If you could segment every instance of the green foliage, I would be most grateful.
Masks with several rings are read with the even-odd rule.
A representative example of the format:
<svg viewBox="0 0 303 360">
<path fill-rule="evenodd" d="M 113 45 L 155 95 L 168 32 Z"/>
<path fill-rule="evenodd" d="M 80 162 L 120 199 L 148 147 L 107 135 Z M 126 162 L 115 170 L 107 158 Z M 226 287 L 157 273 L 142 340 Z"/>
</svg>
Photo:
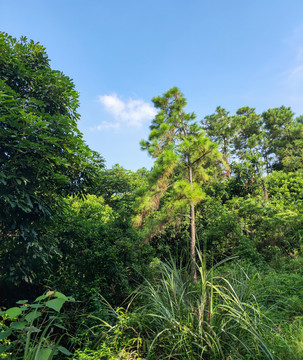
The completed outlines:
<svg viewBox="0 0 303 360">
<path fill-rule="evenodd" d="M 229 256 L 236 255 L 252 263 L 262 263 L 262 257 L 257 251 L 255 239 L 243 231 L 243 227 L 245 220 L 240 218 L 238 211 L 228 204 L 230 203 L 222 204 L 220 200 L 216 200 L 213 198 L 208 198 L 197 211 L 199 215 L 197 219 L 197 235 L 200 242 L 204 243 L 209 255 L 209 259 L 215 262 L 215 263 L 224 259 Z"/>
<path fill-rule="evenodd" d="M 146 185 L 149 171 L 144 168 L 137 170 L 139 171 L 134 172 L 127 170 L 117 164 L 110 169 L 105 169 L 101 171 L 97 180 L 88 190 L 88 193 L 103 197 L 106 203 L 116 211 L 123 213 L 124 216 L 130 216 L 130 214 L 134 212 L 133 206 L 135 201 L 136 191 L 137 189 Z"/>
<path fill-rule="evenodd" d="M 205 266 L 201 263 L 199 270 L 197 287 L 193 288 L 189 278 L 183 270 L 178 270 L 176 266 L 163 268 L 161 277 L 158 284 L 149 284 L 147 288 L 147 303 L 144 309 L 150 319 L 150 329 L 154 334 L 154 341 L 150 350 L 161 358 L 164 354 L 160 349 L 164 346 L 169 355 L 181 359 L 185 358 L 192 359 L 202 358 L 207 359 L 217 359 L 229 356 L 239 359 L 245 358 L 248 353 L 252 358 L 273 358 L 264 340 L 264 334 L 266 330 L 263 317 L 249 288 L 243 284 L 242 292 L 237 293 L 230 280 L 219 276 L 215 276 L 212 270 L 206 271 Z"/>
<path fill-rule="evenodd" d="M 86 349 L 82 351 L 82 350 L 77 352 L 74 358 L 76 360 L 131 360 L 144 360 L 134 351 L 130 351 L 123 349 L 118 353 L 114 353 L 110 345 L 106 345 L 104 342 L 98 350 L 92 350 Z"/>
<path fill-rule="evenodd" d="M 152 282 L 148 282 L 137 290 L 137 303 L 140 298 L 143 305 L 132 312 L 119 309 L 115 312 L 117 319 L 116 325 L 112 326 L 102 321 L 96 333 L 101 333 L 99 349 L 108 349 L 111 343 L 111 351 L 117 355 L 121 350 L 134 351 L 134 355 L 129 357 L 135 359 L 139 356 L 154 359 L 170 358 L 179 359 L 225 359 L 229 357 L 237 359 L 274 359 L 273 355 L 268 347 L 266 338 L 271 331 L 268 320 L 262 315 L 256 299 L 252 292 L 253 280 L 249 280 L 244 272 L 244 283 L 240 276 L 236 279 L 218 276 L 215 269 L 206 270 L 205 265 L 200 257 L 201 262 L 198 267 L 198 280 L 195 286 L 186 268 L 178 268 L 175 263 L 158 265 L 158 272 L 156 277 Z"/>
<path fill-rule="evenodd" d="M 130 314 L 128 310 L 121 307 L 114 310 L 109 303 L 106 303 L 111 313 L 115 318 L 115 324 L 112 325 L 100 318 L 96 319 L 100 322 L 96 325 L 88 329 L 89 333 L 93 335 L 95 341 L 94 341 L 93 346 L 94 350 L 86 349 L 77 352 L 76 359 L 95 359 L 99 358 L 108 360 L 121 359 L 134 359 L 141 360 L 141 349 L 143 342 L 139 332 L 132 326 L 136 324 L 136 314 Z"/>
<path fill-rule="evenodd" d="M 291 172 L 287 173 L 280 171 L 274 171 L 269 175 L 267 179 L 269 195 L 271 202 L 275 203 L 280 206 L 291 209 L 301 211 L 302 207 L 303 195 L 303 174 L 301 171 L 295 172 Z"/>
<path fill-rule="evenodd" d="M 236 123 L 233 119 L 225 109 L 220 107 L 216 107 L 216 113 L 212 115 L 205 117 L 202 122 L 202 126 L 203 128 L 215 143 L 219 144 L 221 152 L 223 153 L 225 161 L 228 163 L 228 158 L 232 151 L 232 146 L 236 130 Z"/>
<path fill-rule="evenodd" d="M 144 219 L 154 216 L 154 210 L 163 210 L 156 214 L 163 218 L 150 223 L 160 223 L 160 227 L 171 218 L 175 219 L 188 213 L 189 205 L 194 205 L 200 202 L 205 195 L 200 186 L 210 177 L 211 165 L 220 157 L 215 144 L 210 141 L 200 127 L 194 122 L 195 114 L 186 114 L 183 109 L 186 104 L 186 100 L 177 88 L 172 88 L 161 97 L 157 97 L 152 100 L 159 111 L 152 124 L 149 141 L 141 141 L 142 149 L 146 149 L 156 160 L 149 178 L 148 191 L 144 193 L 140 201 L 139 208 L 138 225 Z M 156 232 L 151 224 L 151 233 Z"/>
<path fill-rule="evenodd" d="M 293 117 L 294 115 L 290 108 L 282 106 L 279 108 L 270 109 L 263 113 L 262 116 L 264 122 L 265 136 L 264 151 L 271 169 L 276 169 L 278 170 L 282 168 L 282 160 L 284 156 L 284 152 L 287 147 L 289 148 L 291 142 L 294 138 L 296 131 L 294 131 L 295 122 Z M 303 130 L 301 124 L 297 124 L 301 129 L 301 133 Z"/>
<path fill-rule="evenodd" d="M 302 205 L 303 195 L 303 116 L 295 118 L 291 109 L 283 106 L 257 114 L 253 108 L 243 106 L 233 115 L 221 107 L 202 121 L 202 128 L 197 123 L 195 114 L 185 112 L 186 100 L 181 92 L 175 87 L 152 101 L 159 111 L 151 125 L 149 139 L 140 144 L 155 160 L 154 169 L 131 172 L 117 165 L 110 169 L 104 169 L 103 159 L 86 146 L 78 129 L 78 95 L 71 80 L 61 72 L 52 70 L 44 47 L 23 37 L 19 41 L 0 32 L 0 300 L 8 309 L 1 312 L 0 329 L 1 359 L 50 359 L 61 352 L 63 359 L 70 353 L 59 344 L 65 330 L 62 326 L 65 321 L 72 335 L 69 340 L 77 351 L 75 359 L 206 359 L 257 359 L 270 358 L 300 360 L 303 355 L 302 345 L 303 287 L 302 281 L 303 221 Z M 12 307 L 17 297 L 33 299 L 45 285 L 70 293 L 79 300 L 78 312 L 63 305 L 70 300 L 59 292 L 49 292 L 33 302 L 24 300 Z M 213 270 L 212 264 L 220 262 L 228 256 L 237 256 L 248 270 L 244 272 L 239 266 L 228 264 Z M 129 308 L 112 308 L 121 304 L 144 277 L 146 282 L 139 289 Z M 209 271 L 201 257 L 199 266 L 195 266 L 196 237 L 200 248 L 207 251 Z M 187 265 L 190 255 L 192 270 L 198 281 L 192 282 Z M 175 260 L 169 265 L 160 262 L 171 254 Z M 67 310 L 64 319 L 60 313 L 62 306 Z M 151 239 L 154 250 L 146 243 Z M 131 218 L 139 231 L 132 227 Z"/>
<path fill-rule="evenodd" d="M 140 278 L 140 274 L 145 272 L 145 261 L 151 257 L 151 251 L 149 246 L 142 248 L 141 243 L 142 239 L 138 236 L 137 231 L 130 226 L 129 219 L 124 219 L 109 206 L 105 204 L 103 198 L 88 194 L 85 199 L 79 198 L 66 198 L 64 211 L 57 214 L 46 236 L 51 242 L 57 241 L 58 256 L 52 260 L 51 277 L 48 282 L 50 286 L 58 288 L 65 292 L 69 291 L 76 298 L 85 302 L 92 301 L 98 292 L 113 303 L 119 304 L 132 290 L 136 283 Z"/>
<path fill-rule="evenodd" d="M 217 145 L 212 142 L 198 124 L 194 121 L 196 117 L 194 113 L 185 113 L 186 100 L 178 88 L 174 87 L 163 95 L 153 99 L 154 105 L 159 110 L 150 127 L 149 141 L 141 141 L 142 149 L 147 150 L 151 156 L 156 159 L 148 180 L 148 189 L 142 189 L 142 193 L 138 200 L 137 215 L 134 220 L 134 225 L 138 227 L 143 226 L 147 241 L 168 225 L 176 221 L 183 222 L 179 219 L 186 216 L 190 221 L 190 254 L 192 262 L 192 276 L 196 277 L 195 266 L 196 229 L 195 224 L 195 206 L 201 202 L 205 196 L 203 185 L 216 174 L 222 172 L 220 166 L 222 162 L 221 155 L 217 149 Z"/>
<path fill-rule="evenodd" d="M 19 41 L 3 33 L 0 33 L 0 222 L 0 234 L 2 241 L 0 253 L 0 288 L 3 281 L 5 287 L 24 282 L 31 283 L 37 275 L 36 268 L 48 262 L 51 244 L 43 242 L 36 228 L 41 219 L 49 218 L 56 204 L 60 204 L 61 196 L 83 192 L 96 173 L 96 163 L 102 164 L 102 159 L 90 151 L 85 144 L 77 127 L 78 113 L 78 95 L 71 80 L 60 72 L 51 69 L 45 49 L 39 44 L 22 37 Z"/>
<path fill-rule="evenodd" d="M 289 209 L 286 205 L 277 201 L 265 201 L 261 196 L 244 198 L 240 197 L 234 197 L 223 204 L 219 199 L 209 198 L 200 205 L 197 209 L 197 213 L 201 214 L 197 218 L 197 235 L 206 245 L 210 256 L 215 262 L 220 260 L 227 256 L 237 255 L 255 264 L 259 263 L 260 267 L 266 261 L 272 261 L 278 257 L 288 254 L 289 255 L 302 251 L 302 215 L 299 209 L 293 207 Z"/>
<path fill-rule="evenodd" d="M 303 355 L 303 344 L 302 340 L 303 336 L 303 320 L 302 316 L 301 316 L 288 323 L 284 324 L 284 326 L 279 328 L 280 332 L 283 332 L 283 336 L 285 340 L 285 343 L 281 343 L 276 337 L 271 338 L 272 345 L 275 347 L 277 356 L 280 359 L 292 359 L 297 360 L 302 359 Z"/>
<path fill-rule="evenodd" d="M 206 130 L 208 135 L 220 145 L 223 152 L 225 161 L 231 165 L 231 170 L 226 173 L 227 177 L 231 176 L 231 195 L 242 196 L 263 194 L 264 198 L 267 199 L 267 189 L 264 177 L 265 172 L 268 174 L 274 170 L 282 170 L 286 172 L 293 172 L 302 169 L 302 164 L 303 144 L 302 140 L 303 128 L 301 117 L 295 118 L 291 108 L 282 107 L 266 110 L 262 115 L 256 114 L 255 109 L 247 107 L 239 108 L 235 115 L 231 115 L 224 109 L 218 107 L 215 114 L 206 117 L 202 122 L 202 126 Z"/>
<path fill-rule="evenodd" d="M 72 355 L 67 349 L 59 344 L 64 335 L 65 327 L 63 322 L 59 314 L 63 305 L 67 302 L 73 302 L 74 299 L 56 291 L 48 291 L 45 295 L 39 296 L 32 304 L 25 300 L 18 301 L 19 307 L 15 307 L 4 310 L 0 313 L 1 318 L 0 323 L 0 353 L 6 354 L 10 358 L 14 360 L 20 359 L 27 360 L 33 360 L 37 359 L 46 360 L 51 360 L 56 354 L 60 353 L 67 356 Z"/>
</svg>

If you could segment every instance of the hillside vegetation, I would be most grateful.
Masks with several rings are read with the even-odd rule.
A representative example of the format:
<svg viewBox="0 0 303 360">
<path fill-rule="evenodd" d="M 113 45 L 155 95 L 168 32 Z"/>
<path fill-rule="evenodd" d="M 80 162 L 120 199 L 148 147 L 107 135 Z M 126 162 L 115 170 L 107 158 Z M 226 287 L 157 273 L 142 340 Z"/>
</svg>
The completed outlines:
<svg viewBox="0 0 303 360">
<path fill-rule="evenodd" d="M 25 38 L 17 40 L 2 32 L 0 40 L 0 359 L 49 360 L 53 358 L 83 360 L 112 359 L 204 359 L 208 360 L 303 359 L 303 116 L 296 117 L 289 107 L 267 109 L 260 115 L 251 107 L 242 107 L 233 114 L 218 106 L 215 113 L 198 120 L 195 114 L 186 112 L 186 100 L 179 88 L 173 87 L 164 94 L 153 99 L 157 114 L 151 124 L 149 138 L 141 141 L 141 148 L 152 156 L 154 164 L 151 170 L 141 169 L 134 172 L 117 165 L 109 169 L 101 155 L 89 149 L 77 127 L 79 100 L 73 82 L 61 72 L 51 69 L 49 59 L 43 46 Z"/>
</svg>

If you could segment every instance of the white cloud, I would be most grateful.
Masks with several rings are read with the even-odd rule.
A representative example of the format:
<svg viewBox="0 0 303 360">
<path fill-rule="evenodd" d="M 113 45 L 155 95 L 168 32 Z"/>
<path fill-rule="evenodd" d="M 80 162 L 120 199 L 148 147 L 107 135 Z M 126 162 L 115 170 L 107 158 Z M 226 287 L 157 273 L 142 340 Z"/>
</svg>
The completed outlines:
<svg viewBox="0 0 303 360">
<path fill-rule="evenodd" d="M 124 101 L 119 98 L 117 94 L 113 94 L 109 95 L 105 95 L 99 96 L 98 100 L 104 107 L 107 112 L 113 116 L 116 122 L 115 123 L 105 122 L 98 126 L 98 130 L 102 130 L 106 128 L 117 128 L 123 124 L 129 126 L 133 126 L 138 127 L 142 126 L 143 122 L 153 119 L 157 113 L 155 108 L 148 103 L 140 99 L 135 99 L 129 98 L 128 101 Z"/>
<path fill-rule="evenodd" d="M 101 124 L 92 129 L 92 130 L 97 129 L 95 130 L 101 131 L 105 129 L 115 129 L 119 128 L 119 123 L 115 122 L 117 123 L 113 123 L 106 121 L 102 121 Z"/>
</svg>

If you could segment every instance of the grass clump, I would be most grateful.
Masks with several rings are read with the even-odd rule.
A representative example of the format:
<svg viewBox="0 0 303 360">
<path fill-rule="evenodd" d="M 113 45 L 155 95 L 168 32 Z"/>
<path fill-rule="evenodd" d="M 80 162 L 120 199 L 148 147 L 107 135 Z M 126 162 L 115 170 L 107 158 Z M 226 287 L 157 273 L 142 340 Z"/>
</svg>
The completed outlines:
<svg viewBox="0 0 303 360">
<path fill-rule="evenodd" d="M 197 267 L 198 277 L 196 282 L 191 278 L 189 268 L 178 267 L 174 261 L 159 264 L 158 269 L 152 281 L 148 281 L 135 292 L 135 300 L 136 306 L 134 311 L 124 310 L 123 314 L 116 312 L 117 322 L 112 326 L 102 321 L 102 334 L 100 338 L 100 327 L 98 330 L 99 336 L 97 348 L 101 349 L 106 343 L 107 349 L 111 348 L 112 353 L 103 359 L 122 358 L 120 354 L 127 353 L 130 359 L 166 359 L 195 360 L 199 359 L 208 360 L 226 359 L 230 360 L 275 359 L 268 345 L 269 333 L 280 336 L 272 330 L 273 326 L 269 319 L 263 316 L 256 298 L 252 292 L 254 279 L 249 279 L 245 272 L 237 278 L 219 275 L 218 268 L 207 269 L 200 253 Z"/>
<path fill-rule="evenodd" d="M 235 280 L 217 275 L 214 268 L 207 270 L 200 253 L 198 269 L 198 281 L 194 283 L 186 268 L 178 268 L 174 262 L 170 264 L 161 264 L 157 281 L 148 283 L 139 290 L 146 301 L 141 310 L 149 320 L 147 333 L 152 340 L 148 353 L 150 357 L 184 359 L 270 359 L 274 358 L 265 341 L 265 334 L 269 331 L 270 327 L 266 325 L 267 319 L 262 315 L 256 299 L 252 293 L 250 284 L 246 282 L 239 286 L 239 280 L 234 287 Z"/>
</svg>

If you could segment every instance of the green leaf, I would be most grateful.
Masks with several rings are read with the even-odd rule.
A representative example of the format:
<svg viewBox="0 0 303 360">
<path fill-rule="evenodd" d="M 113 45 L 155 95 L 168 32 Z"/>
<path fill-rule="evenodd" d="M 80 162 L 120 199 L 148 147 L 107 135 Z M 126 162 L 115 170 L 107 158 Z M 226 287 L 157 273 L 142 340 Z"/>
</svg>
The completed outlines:
<svg viewBox="0 0 303 360">
<path fill-rule="evenodd" d="M 33 326 L 28 326 L 30 327 L 26 327 L 25 330 L 30 332 L 35 333 L 41 332 L 41 329 L 37 328 Z"/>
<path fill-rule="evenodd" d="M 9 350 L 11 346 L 10 345 L 6 345 L 0 344 L 0 354 L 8 352 L 8 350 Z"/>
<path fill-rule="evenodd" d="M 15 318 L 21 314 L 22 314 L 22 313 L 21 309 L 17 307 L 14 307 L 9 309 L 5 312 L 7 316 L 8 317 L 13 319 L 14 318 Z"/>
<path fill-rule="evenodd" d="M 56 323 L 55 326 L 61 329 L 66 330 L 68 329 L 64 326 L 60 324 Z"/>
<path fill-rule="evenodd" d="M 31 304 L 31 308 L 37 309 L 38 308 L 43 308 L 43 305 L 39 304 Z"/>
<path fill-rule="evenodd" d="M 62 353 L 65 355 L 69 356 L 73 355 L 71 352 L 64 347 L 62 346 L 58 346 L 57 349 Z"/>
<path fill-rule="evenodd" d="M 25 320 L 28 322 L 32 322 L 33 321 L 39 317 L 41 316 L 41 312 L 37 311 L 33 311 L 31 312 L 25 316 Z"/>
<path fill-rule="evenodd" d="M 68 299 L 65 295 L 60 292 L 56 291 L 54 295 L 58 298 L 63 299 L 66 301 L 68 301 Z"/>
<path fill-rule="evenodd" d="M 63 305 L 66 301 L 66 300 L 59 298 L 55 299 L 53 299 L 48 301 L 47 303 L 46 301 L 46 306 L 58 312 L 60 312 L 61 309 Z"/>
<path fill-rule="evenodd" d="M 41 349 L 37 352 L 37 353 L 35 358 L 41 360 L 48 360 L 52 357 L 50 357 L 52 352 L 52 350 L 48 348 L 43 348 Z"/>
<path fill-rule="evenodd" d="M 38 302 L 47 298 L 47 296 L 46 295 L 42 295 L 38 297 L 37 297 L 34 302 Z"/>
<path fill-rule="evenodd" d="M 24 329 L 27 324 L 27 322 L 25 321 L 22 321 L 18 322 L 13 322 L 10 324 L 10 328 L 16 330 L 20 330 Z"/>
<path fill-rule="evenodd" d="M 17 304 L 23 304 L 28 303 L 28 300 L 20 300 L 15 303 Z"/>
<path fill-rule="evenodd" d="M 0 340 L 6 339 L 7 337 L 11 335 L 12 331 L 13 330 L 8 329 L 10 330 L 3 331 L 5 332 L 0 332 Z"/>
</svg>

